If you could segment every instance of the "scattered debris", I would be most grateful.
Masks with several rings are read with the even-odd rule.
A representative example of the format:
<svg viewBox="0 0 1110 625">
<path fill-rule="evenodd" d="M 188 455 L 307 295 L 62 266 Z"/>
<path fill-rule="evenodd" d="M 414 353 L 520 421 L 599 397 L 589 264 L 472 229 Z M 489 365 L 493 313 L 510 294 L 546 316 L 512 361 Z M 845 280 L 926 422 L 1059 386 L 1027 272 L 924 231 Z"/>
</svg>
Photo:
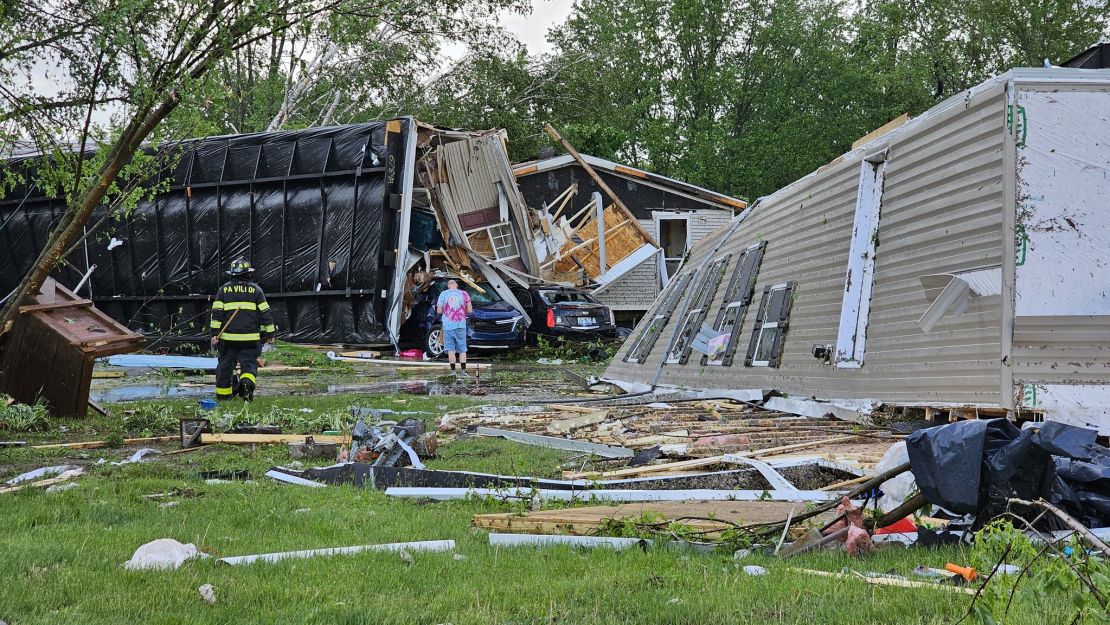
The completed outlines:
<svg viewBox="0 0 1110 625">
<path fill-rule="evenodd" d="M 1009 501 L 1015 498 L 1023 500 L 1052 499 L 1060 510 L 1087 527 L 1103 527 L 1110 524 L 1110 495 L 1102 484 L 1110 473 L 1110 449 L 1096 443 L 1097 431 L 1055 422 L 1043 422 L 1040 427 L 1020 430 L 1005 419 L 961 421 L 914 432 L 906 441 L 909 457 L 918 488 L 928 502 L 955 513 L 975 515 L 979 526 L 1012 509 Z M 1055 520 L 1027 507 L 1030 521 L 1036 518 L 1041 529 L 1056 529 Z"/>
<path fill-rule="evenodd" d="M 23 473 L 4 482 L 9 485 L 17 484 L 23 482 L 36 480 L 47 476 L 58 475 L 77 468 L 75 465 L 59 465 L 44 467 Z"/>
<path fill-rule="evenodd" d="M 137 549 L 131 559 L 124 564 L 124 568 L 131 570 L 162 570 L 177 569 L 186 561 L 202 556 L 193 543 L 183 544 L 173 539 L 165 538 L 152 541 L 141 546 Z"/>
<path fill-rule="evenodd" d="M 768 574 L 768 570 L 760 566 L 754 565 L 745 565 L 742 570 L 745 574 L 751 576 L 763 576 Z"/>
<path fill-rule="evenodd" d="M 288 448 L 290 457 L 295 459 L 308 458 L 314 459 L 327 458 L 335 459 L 337 457 L 339 448 L 338 443 L 330 442 L 317 442 L 314 437 L 306 437 L 304 441 L 300 442 L 292 442 L 288 443 Z"/>
<path fill-rule="evenodd" d="M 647 502 L 534 511 L 522 514 L 514 513 L 479 514 L 473 517 L 472 526 L 499 532 L 539 534 L 555 531 L 569 535 L 587 536 L 596 535 L 614 527 L 632 527 L 645 532 L 656 530 L 664 531 L 677 525 L 705 540 L 717 539 L 724 531 L 748 524 L 772 522 L 788 514 L 792 507 L 789 503 L 766 501 L 680 501 L 676 502 Z M 832 519 L 831 512 L 817 518 L 821 522 Z M 795 538 L 801 535 L 801 529 L 794 529 Z"/>
<path fill-rule="evenodd" d="M 316 488 L 324 488 L 326 485 L 316 482 L 298 477 L 282 472 L 274 470 L 270 470 L 265 475 L 270 478 L 279 481 L 302 486 L 306 486 Z"/>
<path fill-rule="evenodd" d="M 864 574 L 853 571 L 839 572 L 830 572 L 799 568 L 790 568 L 786 570 L 816 576 L 844 579 L 857 579 L 873 585 L 892 586 L 907 588 L 923 588 L 948 591 L 966 594 L 975 595 L 977 591 L 971 588 L 961 587 L 909 580 L 903 577 L 871 573 Z"/>
<path fill-rule="evenodd" d="M 489 489 L 474 488 L 391 487 L 386 489 L 385 494 L 392 497 L 440 500 L 450 500 L 472 498 L 488 498 L 506 501 L 516 499 L 539 501 L 605 501 L 628 502 L 697 500 L 702 501 L 777 501 L 816 502 L 829 501 L 837 496 L 826 491 L 804 491 L 795 489 L 784 491 L 774 489 L 762 490 L 632 490 L 611 489 L 553 490 L 526 488 Z"/>
<path fill-rule="evenodd" d="M 216 604 L 216 596 L 214 588 L 211 584 L 206 583 L 198 588 L 198 591 L 203 600 L 210 604 Z"/>
<path fill-rule="evenodd" d="M 528 433 L 478 426 L 475 431 L 478 435 L 483 436 L 501 437 L 516 442 L 561 450 L 582 452 L 609 459 L 631 458 L 635 455 L 632 450 L 621 447 L 614 447 L 600 444 Z"/>
<path fill-rule="evenodd" d="M 145 339 L 94 306 L 91 301 L 80 297 L 48 277 L 35 296 L 20 306 L 0 357 L 0 390 L 22 403 L 30 405 L 42 400 L 53 416 L 86 417 L 89 405 L 89 393 L 95 358 L 134 351 L 141 347 Z"/>
<path fill-rule="evenodd" d="M 62 473 L 56 477 L 44 479 L 32 482 L 13 485 L 0 488 L 0 494 L 4 494 L 18 492 L 27 488 L 49 487 L 79 476 L 84 474 L 84 468 L 73 468 Z"/>
<path fill-rule="evenodd" d="M 438 541 L 423 541 L 330 548 L 240 556 L 220 558 L 218 562 L 231 565 L 249 564 L 256 562 L 266 562 L 271 563 L 293 558 L 304 558 L 358 553 L 366 551 L 400 551 L 404 552 L 421 551 L 452 551 L 455 547 L 455 540 L 440 540 Z"/>
</svg>

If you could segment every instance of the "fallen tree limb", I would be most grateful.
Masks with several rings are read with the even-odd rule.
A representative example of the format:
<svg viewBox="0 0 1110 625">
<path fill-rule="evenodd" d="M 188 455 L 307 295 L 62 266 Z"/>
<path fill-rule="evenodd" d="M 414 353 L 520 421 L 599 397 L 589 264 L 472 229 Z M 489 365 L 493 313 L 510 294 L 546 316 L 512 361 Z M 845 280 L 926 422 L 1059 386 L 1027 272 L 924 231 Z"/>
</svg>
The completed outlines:
<svg viewBox="0 0 1110 625">
<path fill-rule="evenodd" d="M 1068 526 L 1084 537 L 1089 543 L 1103 553 L 1105 556 L 1110 557 L 1110 546 L 1096 536 L 1091 530 L 1062 510 L 1049 502 L 1042 500 L 1032 501 L 1015 498 L 1010 498 L 1007 502 L 1032 507 L 1038 507 L 1052 513 Z"/>
</svg>

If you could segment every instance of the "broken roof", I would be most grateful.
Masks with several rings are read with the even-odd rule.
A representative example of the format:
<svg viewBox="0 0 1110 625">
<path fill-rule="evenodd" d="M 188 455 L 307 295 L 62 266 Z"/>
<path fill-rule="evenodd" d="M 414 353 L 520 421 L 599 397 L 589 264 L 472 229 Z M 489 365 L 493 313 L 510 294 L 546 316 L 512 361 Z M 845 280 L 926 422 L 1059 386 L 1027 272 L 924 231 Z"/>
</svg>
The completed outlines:
<svg viewBox="0 0 1110 625">
<path fill-rule="evenodd" d="M 744 200 L 725 195 L 675 179 L 593 156 L 582 154 L 583 159 L 594 168 L 615 176 L 690 197 L 732 211 L 737 211 L 746 208 L 747 204 Z M 513 166 L 513 173 L 517 178 L 571 166 L 578 166 L 574 158 L 569 154 L 546 159 L 518 163 Z"/>
</svg>

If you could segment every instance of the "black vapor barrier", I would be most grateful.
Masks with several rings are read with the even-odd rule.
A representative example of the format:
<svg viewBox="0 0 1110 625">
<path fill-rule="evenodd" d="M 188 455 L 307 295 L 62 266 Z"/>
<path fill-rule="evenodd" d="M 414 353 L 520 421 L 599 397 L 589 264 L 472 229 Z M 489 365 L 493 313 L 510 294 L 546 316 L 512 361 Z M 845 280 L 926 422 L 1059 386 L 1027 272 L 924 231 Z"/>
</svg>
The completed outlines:
<svg viewBox="0 0 1110 625">
<path fill-rule="evenodd" d="M 916 482 L 927 501 L 953 512 L 976 515 L 978 524 L 984 524 L 1007 510 L 1009 497 L 1028 500 L 1043 499 L 1059 507 L 1089 527 L 1110 526 L 1110 449 L 1097 443 L 1097 431 L 1055 422 L 1043 422 L 1035 429 L 1019 429 L 1005 419 L 964 421 L 914 432 L 907 439 L 907 450 Z M 1040 529 L 1065 529 L 1054 515 L 1039 515 L 1040 511 L 1014 506 L 1010 510 L 1032 519 L 1038 516 Z"/>
<path fill-rule="evenodd" d="M 170 340 L 195 340 L 207 337 L 210 300 L 232 260 L 245 256 L 256 269 L 253 278 L 268 295 L 281 339 L 303 342 L 388 343 L 383 321 L 391 269 L 383 265 L 382 252 L 394 250 L 394 209 L 399 208 L 407 147 L 411 118 L 296 131 L 205 138 L 158 149 L 161 170 L 145 184 L 159 190 L 153 200 L 140 202 L 129 216 L 106 216 L 107 209 L 99 209 L 89 221 L 89 229 L 100 223 L 85 245 L 77 247 L 54 276 L 72 289 L 91 266 L 96 266 L 81 294 L 131 329 Z M 64 209 L 62 202 L 43 196 L 32 183 L 9 191 L 0 204 L 0 296 L 12 291 L 30 268 Z M 34 158 L 7 162 L 8 170 L 33 171 Z"/>
</svg>

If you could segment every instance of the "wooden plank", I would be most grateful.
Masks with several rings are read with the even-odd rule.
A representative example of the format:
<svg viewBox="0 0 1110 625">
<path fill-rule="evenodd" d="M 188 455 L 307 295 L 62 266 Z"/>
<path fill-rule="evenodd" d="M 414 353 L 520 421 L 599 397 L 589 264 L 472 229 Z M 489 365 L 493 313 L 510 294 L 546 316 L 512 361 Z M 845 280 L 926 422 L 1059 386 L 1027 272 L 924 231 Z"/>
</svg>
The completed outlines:
<svg viewBox="0 0 1110 625">
<path fill-rule="evenodd" d="M 891 586 L 907 588 L 927 588 L 937 590 L 974 595 L 978 592 L 975 588 L 946 585 L 941 584 L 900 579 L 889 577 L 871 577 L 856 573 L 848 573 L 830 572 L 790 567 L 787 570 L 815 576 L 829 577 L 843 579 L 857 579 L 873 585 Z"/>
<path fill-rule="evenodd" d="M 611 520 L 632 520 L 649 519 L 666 522 L 679 520 L 684 525 L 696 531 L 709 531 L 713 535 L 736 524 L 770 523 L 785 519 L 798 504 L 783 502 L 759 501 L 683 501 L 679 502 L 644 502 L 529 512 L 525 514 L 505 513 L 475 515 L 471 520 L 474 527 L 503 532 L 582 535 L 593 535 Z M 834 514 L 826 512 L 826 519 L 831 520 Z"/>
<path fill-rule="evenodd" d="M 106 417 L 111 417 L 111 414 L 107 410 L 97 403 L 91 400 L 86 400 L 89 407 L 99 414 Z"/>
<path fill-rule="evenodd" d="M 63 482 L 83 474 L 83 469 L 76 469 L 64 473 L 56 477 L 40 480 L 34 482 L 18 484 L 0 488 L 0 494 L 4 494 L 16 492 L 29 488 L 46 487 Z"/>
<path fill-rule="evenodd" d="M 556 434 L 567 434 L 588 426 L 601 423 L 608 418 L 608 411 L 602 410 L 574 417 L 553 421 L 546 428 L 548 432 Z"/>
<path fill-rule="evenodd" d="M 92 300 L 82 299 L 77 300 L 22 306 L 18 307 L 21 314 L 42 311 L 88 306 L 92 304 Z"/>
<path fill-rule="evenodd" d="M 754 451 L 736 453 L 656 465 L 649 465 L 599 473 L 595 472 L 587 473 L 565 473 L 564 478 L 569 479 L 586 479 L 595 477 L 608 478 L 619 478 L 646 475 L 676 471 L 686 471 L 690 469 L 712 466 L 725 462 L 727 455 L 759 458 L 793 452 L 817 446 L 845 442 L 856 439 L 856 435 L 847 435 L 828 438 Z"/>
<path fill-rule="evenodd" d="M 350 436 L 340 436 L 316 434 L 234 434 L 230 433 L 218 434 L 205 434 L 201 435 L 199 443 L 204 444 L 213 444 L 217 443 L 230 444 L 286 444 L 292 442 L 304 442 L 306 438 L 311 437 L 316 442 L 326 442 L 344 444 L 350 442 Z M 179 437 L 170 437 L 174 439 L 179 439 Z"/>
<path fill-rule="evenodd" d="M 83 442 L 53 444 L 45 444 L 32 446 L 33 449 L 92 449 L 105 447 L 107 441 L 85 441 Z M 140 438 L 131 438 L 122 440 L 124 445 L 138 445 L 152 443 L 161 443 L 181 440 L 179 435 L 172 436 L 164 436 Z"/>
<path fill-rule="evenodd" d="M 122 378 L 126 376 L 126 372 L 120 371 L 109 371 L 100 370 L 92 372 L 92 379 L 105 379 Z"/>
</svg>

